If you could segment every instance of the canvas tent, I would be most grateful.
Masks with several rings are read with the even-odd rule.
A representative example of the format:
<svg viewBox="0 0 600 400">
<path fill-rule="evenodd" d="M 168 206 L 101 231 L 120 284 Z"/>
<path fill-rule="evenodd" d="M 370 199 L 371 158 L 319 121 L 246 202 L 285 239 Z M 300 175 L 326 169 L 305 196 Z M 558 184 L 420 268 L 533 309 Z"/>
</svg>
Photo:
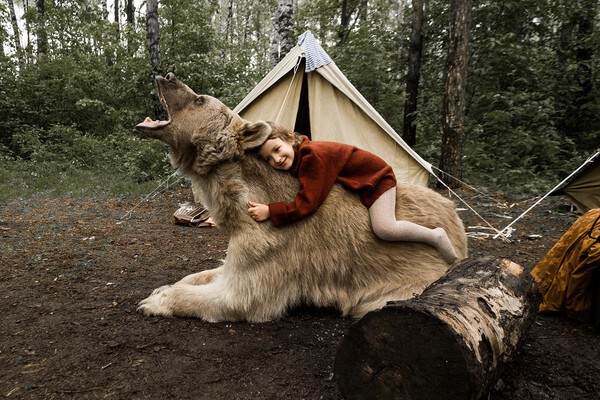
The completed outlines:
<svg viewBox="0 0 600 400">
<path fill-rule="evenodd" d="M 580 212 L 584 213 L 595 208 L 600 208 L 600 149 L 591 156 L 571 175 L 556 188 L 552 191 L 551 195 L 559 195 L 563 194 L 567 196 L 571 202 L 575 205 Z"/>
<path fill-rule="evenodd" d="M 378 155 L 391 165 L 399 182 L 426 185 L 431 171 L 431 165 L 410 148 L 394 130 L 354 87 L 316 41 L 311 32 L 306 32 L 300 36 L 298 43 L 233 110 L 243 118 L 251 121 L 264 120 L 277 122 L 295 131 L 309 136 L 311 140 L 340 142 L 354 145 Z"/>
</svg>

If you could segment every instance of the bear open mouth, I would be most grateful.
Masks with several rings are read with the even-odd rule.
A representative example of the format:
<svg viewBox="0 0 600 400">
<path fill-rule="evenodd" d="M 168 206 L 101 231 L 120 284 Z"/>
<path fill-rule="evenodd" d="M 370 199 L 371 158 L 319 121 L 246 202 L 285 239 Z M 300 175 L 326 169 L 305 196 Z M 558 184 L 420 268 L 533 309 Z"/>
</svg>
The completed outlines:
<svg viewBox="0 0 600 400">
<path fill-rule="evenodd" d="M 161 91 L 160 85 L 156 85 L 159 93 L 159 98 L 163 109 L 167 112 L 168 118 L 167 120 L 153 120 L 152 118 L 148 117 L 141 123 L 137 125 L 137 127 L 149 129 L 156 129 L 160 127 L 163 127 L 169 124 L 171 120 L 171 116 L 168 105 Z"/>
</svg>

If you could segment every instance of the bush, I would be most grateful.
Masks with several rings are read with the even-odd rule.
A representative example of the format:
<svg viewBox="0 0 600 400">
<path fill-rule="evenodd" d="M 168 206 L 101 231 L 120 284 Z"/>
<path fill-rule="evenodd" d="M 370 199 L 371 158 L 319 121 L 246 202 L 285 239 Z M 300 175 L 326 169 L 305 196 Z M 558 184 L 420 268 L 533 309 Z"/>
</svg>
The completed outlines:
<svg viewBox="0 0 600 400">
<path fill-rule="evenodd" d="M 54 125 L 47 132 L 31 127 L 23 127 L 12 136 L 13 146 L 21 154 L 17 158 L 7 146 L 0 144 L 0 165 L 2 169 L 0 176 L 0 200 L 37 194 L 90 196 L 143 193 L 174 171 L 168 160 L 166 146 L 157 141 L 142 139 L 132 133 L 121 131 L 114 132 L 103 139 L 86 135 L 71 126 Z"/>
</svg>

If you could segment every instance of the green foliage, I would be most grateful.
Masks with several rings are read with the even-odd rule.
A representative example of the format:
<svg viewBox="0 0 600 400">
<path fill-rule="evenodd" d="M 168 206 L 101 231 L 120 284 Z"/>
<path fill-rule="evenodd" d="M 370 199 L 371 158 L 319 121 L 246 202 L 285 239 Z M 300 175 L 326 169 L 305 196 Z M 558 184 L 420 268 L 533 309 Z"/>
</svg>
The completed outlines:
<svg viewBox="0 0 600 400">
<path fill-rule="evenodd" d="M 42 22 L 30 4 L 25 16 L 23 65 L 16 56 L 6 4 L 0 1 L 0 39 L 3 45 L 0 55 L 0 188 L 5 197 L 40 191 L 51 193 L 108 193 L 115 190 L 133 191 L 171 173 L 164 144 L 139 138 L 131 129 L 147 116 L 162 117 L 147 57 L 144 9 L 139 12 L 133 24 L 105 21 L 98 3 L 81 0 L 46 2 L 46 13 Z M 547 189 L 577 165 L 585 155 L 600 146 L 600 98 L 598 94 L 600 36 L 596 25 L 585 25 L 599 12 L 593 0 L 520 1 L 511 0 L 502 2 L 483 1 L 474 3 L 463 160 L 464 176 L 470 183 L 515 191 L 539 192 Z M 269 51 L 274 0 L 205 0 L 194 2 L 167 0 L 159 2 L 161 73 L 173 72 L 197 92 L 214 95 L 233 108 L 270 69 Z M 410 1 L 403 10 L 399 2 L 390 0 L 348 1 L 349 25 L 341 28 L 342 1 L 336 0 L 299 1 L 295 16 L 296 35 L 310 29 L 347 77 L 397 131 L 401 130 L 407 55 L 411 16 Z M 449 2 L 429 1 L 425 9 L 424 46 L 417 120 L 417 152 L 433 163 L 439 158 L 449 9 Z M 49 38 L 47 55 L 36 55 L 36 27 L 44 27 Z"/>
<path fill-rule="evenodd" d="M 77 168 L 67 164 L 52 162 L 45 162 L 37 164 L 18 160 L 12 160 L 0 159 L 0 202 L 13 198 L 43 195 L 56 197 L 63 196 L 85 197 L 90 196 L 100 197 L 122 195 L 133 195 L 142 196 L 147 194 L 158 186 L 157 180 L 139 182 L 134 180 L 131 175 L 119 171 L 103 172 Z"/>
<path fill-rule="evenodd" d="M 397 112 L 403 108 L 404 91 L 403 80 L 403 72 L 406 67 L 400 60 L 398 53 L 400 41 L 396 31 L 388 20 L 393 14 L 389 3 L 379 1 L 380 9 L 375 3 L 367 18 L 374 20 L 360 25 L 354 34 L 349 36 L 345 46 L 331 49 L 332 55 L 346 76 L 382 115 L 393 126 L 402 126 L 401 113 Z M 389 11 L 385 12 L 380 8 L 386 6 Z M 373 60 L 381 61 L 375 63 Z"/>
<path fill-rule="evenodd" d="M 6 147 L 0 147 L 2 174 L 0 174 L 0 200 L 16 196 L 21 196 L 41 192 L 57 195 L 70 194 L 85 194 L 104 195 L 122 192 L 138 193 L 140 189 L 150 187 L 155 181 L 172 173 L 172 168 L 168 161 L 166 148 L 162 143 L 140 138 L 131 132 L 116 132 L 105 138 L 96 138 L 82 134 L 73 127 L 58 125 L 51 127 L 47 132 L 31 129 L 20 132 L 13 137 L 23 149 L 27 149 L 27 157 L 10 158 Z"/>
<path fill-rule="evenodd" d="M 563 80 L 566 57 L 561 62 L 555 47 L 560 37 L 555 34 L 563 25 L 564 6 L 558 2 L 549 7 L 547 2 L 538 1 L 524 2 L 479 2 L 474 6 L 471 43 L 471 57 L 468 75 L 465 138 L 463 156 L 464 176 L 470 183 L 501 189 L 539 193 L 554 187 L 560 178 L 577 166 L 582 153 L 588 153 L 600 144 L 598 134 L 583 147 L 576 144 L 571 132 L 564 130 L 564 103 L 571 103 L 568 93 L 574 93 L 579 87 L 573 77 Z M 441 108 L 444 79 L 445 51 L 443 34 L 448 12 L 441 3 L 432 3 L 428 11 L 425 50 L 418 119 L 418 143 L 415 150 L 430 160 L 439 159 Z M 584 122 L 596 126 L 589 117 Z M 588 133 L 588 138 L 595 134 Z"/>
</svg>

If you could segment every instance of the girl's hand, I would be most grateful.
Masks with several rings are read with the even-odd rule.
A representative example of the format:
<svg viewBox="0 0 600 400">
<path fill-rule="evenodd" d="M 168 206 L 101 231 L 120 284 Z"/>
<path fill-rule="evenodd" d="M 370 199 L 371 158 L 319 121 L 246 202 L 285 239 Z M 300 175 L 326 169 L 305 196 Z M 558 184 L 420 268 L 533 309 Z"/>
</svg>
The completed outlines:
<svg viewBox="0 0 600 400">
<path fill-rule="evenodd" d="M 262 222 L 268 220 L 270 217 L 269 207 L 265 204 L 257 203 L 249 201 L 248 204 L 249 205 L 248 212 L 251 218 L 258 222 Z"/>
</svg>

